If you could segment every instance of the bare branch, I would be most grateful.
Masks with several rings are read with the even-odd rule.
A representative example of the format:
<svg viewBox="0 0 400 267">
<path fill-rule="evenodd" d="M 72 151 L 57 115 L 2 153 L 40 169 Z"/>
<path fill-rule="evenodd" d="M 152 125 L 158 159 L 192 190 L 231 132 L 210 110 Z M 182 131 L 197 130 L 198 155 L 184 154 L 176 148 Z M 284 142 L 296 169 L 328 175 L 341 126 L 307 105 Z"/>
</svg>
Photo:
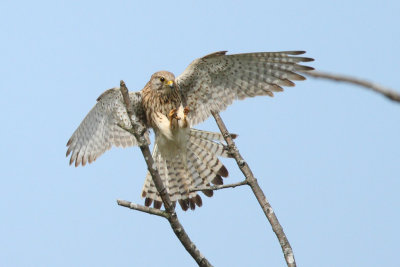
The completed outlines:
<svg viewBox="0 0 400 267">
<path fill-rule="evenodd" d="M 120 84 L 120 88 L 128 114 L 132 124 L 133 134 L 138 141 L 140 149 L 146 162 L 149 171 L 151 175 L 157 190 L 164 204 L 166 211 L 169 215 L 167 218 L 175 234 L 187 251 L 192 256 L 199 266 L 209 267 L 212 266 L 209 262 L 201 253 L 190 239 L 183 227 L 179 221 L 175 211 L 175 208 L 170 199 L 167 191 L 162 181 L 156 168 L 148 145 L 141 130 L 141 125 L 138 125 L 132 118 L 132 109 L 128 92 L 128 90 L 123 80 L 121 80 Z"/>
<path fill-rule="evenodd" d="M 170 213 L 174 213 L 174 206 L 171 201 L 164 185 L 163 184 L 161 179 L 156 168 L 150 151 L 148 145 L 143 145 L 147 142 L 144 142 L 144 136 L 139 134 L 137 130 L 138 125 L 132 119 L 132 109 L 130 100 L 128 90 L 123 80 L 120 80 L 120 88 L 127 111 L 132 125 L 132 129 L 128 129 L 122 128 L 128 131 L 135 136 L 135 137 L 139 142 L 139 144 L 144 144 L 139 146 L 145 159 L 149 171 L 153 178 L 156 187 L 164 204 L 166 211 Z"/>
<path fill-rule="evenodd" d="M 335 74 L 318 71 L 308 71 L 303 73 L 307 75 L 315 78 L 319 78 L 349 83 L 357 85 L 364 87 L 381 94 L 386 97 L 393 101 L 400 102 L 400 93 L 397 92 L 391 89 L 375 83 L 361 79 L 345 75 Z"/>
<path fill-rule="evenodd" d="M 219 190 L 227 188 L 234 188 L 238 186 L 247 185 L 248 185 L 248 181 L 246 180 L 244 180 L 244 181 L 236 183 L 223 185 L 208 186 L 196 187 L 189 190 L 191 192 L 201 191 L 206 190 Z"/>
<path fill-rule="evenodd" d="M 236 161 L 240 169 L 246 178 L 247 182 L 251 188 L 267 218 L 271 225 L 273 230 L 277 237 L 281 246 L 288 267 L 295 267 L 296 264 L 293 252 L 289 242 L 271 206 L 265 196 L 251 170 L 240 154 L 233 140 L 221 118 L 217 112 L 211 112 L 214 117 L 219 128 L 227 143 L 229 151 Z"/>
<path fill-rule="evenodd" d="M 123 200 L 117 200 L 118 205 L 132 209 L 140 211 L 154 215 L 160 216 L 166 218 L 168 218 L 170 214 L 164 211 L 157 209 L 140 205 L 133 203 L 129 201 Z"/>
</svg>

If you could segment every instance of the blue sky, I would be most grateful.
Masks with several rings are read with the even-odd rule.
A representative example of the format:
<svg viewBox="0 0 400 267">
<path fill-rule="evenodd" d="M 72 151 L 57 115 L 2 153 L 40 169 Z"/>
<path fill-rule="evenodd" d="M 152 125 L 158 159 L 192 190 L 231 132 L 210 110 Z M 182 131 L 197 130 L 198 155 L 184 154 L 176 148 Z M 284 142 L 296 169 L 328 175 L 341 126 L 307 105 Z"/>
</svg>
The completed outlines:
<svg viewBox="0 0 400 267">
<path fill-rule="evenodd" d="M 400 4 L 396 1 L 248 1 L 156 1 L 148 2 L 118 1 L 4 1 L 0 2 L 1 60 L 0 70 L 2 141 L 0 156 L 2 167 L 0 186 L 0 266 L 196 266 L 194 262 L 175 237 L 167 222 L 161 218 L 116 206 L 117 198 L 143 203 L 140 194 L 146 170 L 139 148 L 111 149 L 94 163 L 83 168 L 70 167 L 65 156 L 65 143 L 104 90 L 117 85 L 123 78 L 130 90 L 140 90 L 155 71 L 166 69 L 179 75 L 193 59 L 214 51 L 227 50 L 232 53 L 305 49 L 316 61 L 311 64 L 317 69 L 368 78 L 400 91 L 398 49 L 400 45 L 399 15 Z M 263 97 L 237 102 L 221 114 L 229 130 L 238 134 L 237 144 L 271 203 L 291 243 L 299 266 L 392 266 L 398 262 L 400 206 L 400 106 L 372 92 L 352 86 L 310 79 L 271 98 Z M 211 200 L 203 196 L 204 206 L 194 212 L 177 212 L 189 235 L 209 261 L 216 266 L 286 266 L 279 244 L 249 188 L 242 187 L 216 192 Z M 229 182 L 241 181 L 243 177 L 232 160 L 224 160 L 230 172 Z M 212 119 L 196 127 L 208 130 L 218 130 Z"/>
</svg>

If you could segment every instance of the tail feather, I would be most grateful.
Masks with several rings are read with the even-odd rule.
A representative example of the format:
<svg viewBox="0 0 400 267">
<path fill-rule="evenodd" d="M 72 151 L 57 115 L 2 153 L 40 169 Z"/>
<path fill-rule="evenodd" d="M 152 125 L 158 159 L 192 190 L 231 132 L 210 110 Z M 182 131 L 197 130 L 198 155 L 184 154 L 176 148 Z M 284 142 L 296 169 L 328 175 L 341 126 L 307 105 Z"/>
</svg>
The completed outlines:
<svg viewBox="0 0 400 267">
<path fill-rule="evenodd" d="M 190 135 L 196 137 L 200 139 L 206 139 L 212 141 L 216 141 L 225 142 L 225 140 L 222 134 L 221 133 L 205 131 L 201 130 L 193 129 L 194 128 L 190 129 Z M 237 138 L 238 135 L 236 134 L 230 133 L 230 135 L 233 139 Z"/>
<path fill-rule="evenodd" d="M 225 141 L 222 135 L 222 134 L 219 133 L 206 131 L 194 129 L 190 129 L 190 136 L 193 136 L 198 138 L 199 139 L 203 139 L 212 140 L 210 141 L 216 140 L 222 142 L 224 142 Z"/>
<path fill-rule="evenodd" d="M 168 175 L 168 179 L 166 180 L 164 185 L 166 186 L 167 190 L 171 197 L 176 195 L 178 192 L 178 188 L 171 188 L 171 185 L 175 184 L 179 178 L 178 176 L 177 178 L 177 174 L 175 170 L 174 161 L 168 159 L 164 162 L 166 162 L 166 166 Z"/>
<path fill-rule="evenodd" d="M 186 150 L 181 153 L 175 153 L 174 156 L 161 154 L 156 144 L 153 151 L 153 156 L 157 169 L 171 199 L 174 203 L 178 202 L 184 211 L 190 209 L 194 210 L 196 206 L 201 207 L 203 203 L 201 197 L 195 192 L 189 192 L 190 188 L 195 188 L 201 186 L 208 186 L 212 183 L 218 185 L 223 184 L 223 177 L 228 177 L 228 170 L 217 157 L 229 157 L 226 147 L 222 142 L 224 142 L 223 134 L 198 130 L 194 129 L 190 129 L 190 134 L 187 141 Z M 147 173 L 141 196 L 145 198 L 145 206 L 153 205 L 154 207 L 159 209 L 162 205 L 161 199 L 156 189 L 150 173 Z M 213 190 L 204 190 L 203 193 L 210 198 L 213 194 Z"/>
<path fill-rule="evenodd" d="M 213 179 L 217 174 L 221 173 L 224 177 L 228 177 L 228 172 L 226 168 L 218 158 L 215 153 L 212 153 L 212 151 L 207 150 L 203 147 L 199 146 L 197 143 L 193 142 L 188 145 L 189 146 L 188 150 L 190 150 L 195 154 L 199 157 L 205 166 L 203 167 L 206 168 L 211 171 L 215 174 L 211 179 Z M 205 184 L 211 181 L 211 180 L 206 179 Z"/>
<path fill-rule="evenodd" d="M 154 208 L 159 209 L 160 209 L 162 205 L 162 201 L 160 201 L 154 200 L 154 205 L 153 203 Z"/>
<path fill-rule="evenodd" d="M 180 205 L 183 211 L 187 211 L 189 207 L 189 200 L 187 199 L 179 199 L 178 202 Z"/>
<path fill-rule="evenodd" d="M 200 181 L 196 181 L 196 187 L 198 186 L 205 185 L 211 181 L 215 176 L 215 173 L 207 166 L 209 165 L 204 164 L 200 156 L 194 152 L 189 149 L 188 152 L 188 161 L 191 161 L 198 173 L 201 179 Z"/>
<path fill-rule="evenodd" d="M 216 175 L 218 176 L 215 176 L 211 182 L 215 185 L 223 185 L 223 180 L 221 176 L 220 175 Z"/>
<path fill-rule="evenodd" d="M 212 197 L 213 196 L 213 192 L 215 191 L 211 190 L 207 189 L 208 190 L 202 190 L 202 193 L 208 197 Z M 210 186 L 210 184 L 206 185 L 209 186 Z"/>
<path fill-rule="evenodd" d="M 222 145 L 224 144 L 214 142 L 214 141 L 206 139 L 198 139 L 200 138 L 194 136 L 190 136 L 190 141 L 195 144 L 209 152 L 216 155 L 216 156 L 227 157 L 228 157 L 228 152 L 226 146 Z"/>
<path fill-rule="evenodd" d="M 192 183 L 191 187 L 197 187 L 203 184 L 203 180 L 201 177 L 197 168 L 193 162 L 192 160 L 188 160 L 187 165 L 190 178 L 191 176 Z M 192 159 L 190 158 L 194 157 L 190 154 L 189 153 L 193 153 L 191 151 L 187 154 L 189 154 L 188 158 Z"/>
<path fill-rule="evenodd" d="M 175 201 L 179 199 L 185 199 L 195 197 L 196 193 L 189 193 L 189 189 L 192 183 L 192 179 L 188 179 L 189 174 L 184 165 L 179 155 L 173 159 L 175 160 L 168 160 L 167 165 L 168 173 L 171 173 L 170 179 L 167 181 L 168 185 L 167 184 L 168 191 L 170 195 L 171 201 Z"/>
</svg>

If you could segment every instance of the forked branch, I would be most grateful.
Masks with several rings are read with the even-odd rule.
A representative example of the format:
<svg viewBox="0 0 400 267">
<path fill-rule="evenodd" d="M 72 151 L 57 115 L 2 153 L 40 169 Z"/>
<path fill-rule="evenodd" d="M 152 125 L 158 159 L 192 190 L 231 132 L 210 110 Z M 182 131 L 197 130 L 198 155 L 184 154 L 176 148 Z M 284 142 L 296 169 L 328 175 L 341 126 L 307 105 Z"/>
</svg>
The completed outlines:
<svg viewBox="0 0 400 267">
<path fill-rule="evenodd" d="M 155 166 L 149 147 L 143 135 L 144 132 L 141 125 L 140 125 L 132 119 L 132 110 L 128 90 L 123 80 L 120 83 L 120 88 L 124 101 L 132 126 L 132 133 L 135 137 L 140 145 L 140 149 L 142 153 L 157 190 L 164 204 L 166 216 L 161 215 L 164 213 L 156 214 L 157 215 L 167 218 L 175 234 L 185 248 L 198 264 L 200 266 L 208 267 L 212 266 L 206 258 L 202 255 L 193 242 L 192 242 L 178 219 L 174 206 L 171 201 L 164 185 Z M 136 204 L 131 205 L 131 203 L 127 201 L 120 201 L 117 203 L 122 206 L 131 208 L 135 207 L 135 209 L 149 213 L 154 214 L 154 211 L 150 209 L 146 211 L 138 208 Z"/>
<path fill-rule="evenodd" d="M 278 239 L 282 249 L 288 267 L 295 267 L 296 264 L 293 252 L 289 242 L 270 204 L 266 198 L 251 170 L 249 166 L 240 154 L 235 144 L 224 123 L 218 113 L 212 111 L 212 115 L 213 115 L 218 126 L 224 138 L 227 143 L 230 154 L 234 157 L 240 169 L 246 178 L 246 183 L 250 186 L 271 226 Z"/>
</svg>

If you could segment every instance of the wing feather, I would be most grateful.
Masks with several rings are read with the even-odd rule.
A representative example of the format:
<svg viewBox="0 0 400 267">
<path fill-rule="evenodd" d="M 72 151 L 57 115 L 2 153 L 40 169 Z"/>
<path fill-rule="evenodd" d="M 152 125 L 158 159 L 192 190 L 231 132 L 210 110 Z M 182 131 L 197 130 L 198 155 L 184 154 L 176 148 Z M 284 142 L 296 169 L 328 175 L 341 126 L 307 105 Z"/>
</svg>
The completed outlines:
<svg viewBox="0 0 400 267">
<path fill-rule="evenodd" d="M 310 62 L 314 59 L 301 56 L 306 51 L 293 51 L 271 52 L 250 53 L 226 55 L 226 51 L 220 51 L 194 60 L 176 80 L 182 94 L 183 104 L 189 106 L 191 111 L 188 116 L 192 126 L 205 120 L 211 115 L 211 111 L 219 112 L 227 108 L 234 100 L 263 95 L 273 96 L 273 92 L 278 92 L 283 91 L 282 86 L 294 86 L 294 81 L 298 81 L 305 80 L 305 77 L 296 72 L 313 70 L 313 68 L 308 66 L 300 65 L 301 62 Z"/>
<path fill-rule="evenodd" d="M 136 139 L 129 133 L 118 126 L 118 124 L 126 125 L 124 127 L 130 128 L 131 124 L 124 105 L 122 101 L 122 96 L 118 87 L 103 92 L 98 99 L 96 104 L 87 115 L 73 134 L 67 143 L 67 158 L 71 153 L 70 164 L 75 163 L 76 167 L 80 165 L 84 166 L 88 163 L 92 163 L 102 154 L 113 146 L 119 146 L 123 147 L 132 146 L 137 144 Z M 130 97 L 136 119 L 144 125 L 143 118 L 143 113 L 141 105 L 141 94 L 137 92 L 131 92 Z M 146 139 L 149 141 L 148 133 L 146 133 Z"/>
</svg>

